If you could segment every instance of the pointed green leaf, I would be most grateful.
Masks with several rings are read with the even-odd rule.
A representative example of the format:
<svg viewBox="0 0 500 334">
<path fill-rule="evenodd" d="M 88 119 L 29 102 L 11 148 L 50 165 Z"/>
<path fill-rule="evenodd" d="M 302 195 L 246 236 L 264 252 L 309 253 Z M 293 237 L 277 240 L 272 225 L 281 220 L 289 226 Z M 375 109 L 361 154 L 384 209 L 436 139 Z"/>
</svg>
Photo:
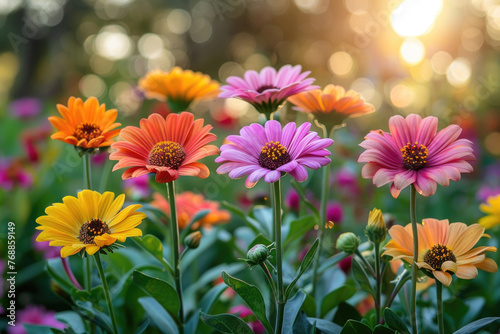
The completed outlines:
<svg viewBox="0 0 500 334">
<path fill-rule="evenodd" d="M 247 225 L 249 227 L 253 230 L 256 235 L 262 232 L 260 230 L 261 228 L 256 220 L 252 219 L 250 219 L 237 206 L 223 200 L 222 205 L 222 206 L 234 214 L 242 219 Z"/>
<path fill-rule="evenodd" d="M 151 320 L 162 333 L 169 334 L 179 334 L 179 332 L 175 321 L 170 315 L 154 298 L 150 297 L 142 297 L 137 300 L 142 306 L 146 313 L 150 318 Z"/>
<path fill-rule="evenodd" d="M 393 311 L 389 308 L 385 308 L 383 312 L 385 323 L 391 328 L 398 331 L 399 333 L 404 334 L 410 334 L 408 328 L 402 319 Z"/>
<path fill-rule="evenodd" d="M 149 276 L 139 271 L 134 271 L 133 276 L 133 282 L 146 292 L 152 297 L 166 310 L 176 319 L 178 315 L 180 304 L 179 298 L 175 289 L 168 283 L 160 279 Z"/>
<path fill-rule="evenodd" d="M 51 327 L 47 326 L 28 324 L 30 323 L 25 323 L 23 324 L 19 324 L 16 326 L 23 326 L 26 331 L 27 334 L 64 334 L 64 332 L 56 328 Z"/>
<path fill-rule="evenodd" d="M 159 260 L 162 261 L 163 259 L 163 246 L 161 242 L 156 236 L 149 234 L 144 236 L 140 239 L 138 239 L 138 241 L 143 243 L 141 244 L 154 256 Z"/>
<path fill-rule="evenodd" d="M 313 327 L 309 321 L 306 315 L 302 310 L 297 317 L 293 326 L 292 332 L 287 332 L 283 331 L 283 333 L 289 333 L 298 334 L 311 333 Z M 284 326 L 286 323 L 285 321 Z"/>
<path fill-rule="evenodd" d="M 452 334 L 472 334 L 476 333 L 485 327 L 494 322 L 500 320 L 500 317 L 486 317 L 473 322 L 463 327 L 457 331 L 456 331 Z"/>
<path fill-rule="evenodd" d="M 367 292 L 375 296 L 375 292 L 370 281 L 369 275 L 366 268 L 365 267 L 361 262 L 361 261 L 354 256 L 352 260 L 352 269 L 353 275 L 356 280 L 359 284 L 362 289 Z"/>
<path fill-rule="evenodd" d="M 257 287 L 248 283 L 233 277 L 232 277 L 223 270 L 222 275 L 223 281 L 230 287 L 237 292 L 237 293 L 245 302 L 252 311 L 256 317 L 269 332 L 273 333 L 273 328 L 270 324 L 266 317 L 265 304 L 264 300 L 261 293 Z"/>
<path fill-rule="evenodd" d="M 146 320 L 142 322 L 139 326 L 134 332 L 134 334 L 142 334 L 148 327 L 150 323 L 150 321 L 151 320 L 147 319 Z"/>
<path fill-rule="evenodd" d="M 352 320 L 348 320 L 342 329 L 343 330 L 339 333 L 342 334 L 367 334 L 372 333 L 372 330 L 366 325 L 358 321 Z"/>
<path fill-rule="evenodd" d="M 312 323 L 316 323 L 316 328 L 322 331 L 323 333 L 328 334 L 338 334 L 341 332 L 342 328 L 336 324 L 324 319 L 314 318 L 309 317 L 308 320 Z"/>
<path fill-rule="evenodd" d="M 396 333 L 394 330 L 379 324 L 376 326 L 375 327 L 373 331 L 373 334 L 394 334 Z"/>
<path fill-rule="evenodd" d="M 204 313 L 209 313 L 212 309 L 215 304 L 218 300 L 219 297 L 227 287 L 226 285 L 222 284 L 218 284 L 208 291 L 203 297 L 200 302 L 198 307 L 198 311 L 202 311 Z M 200 318 L 197 311 L 195 312 L 188 321 L 185 328 L 185 333 L 198 333 L 198 326 Z"/>
<path fill-rule="evenodd" d="M 312 262 L 316 254 L 319 243 L 319 239 L 316 239 L 315 241 L 308 251 L 303 260 L 299 268 L 297 275 L 294 279 L 288 286 L 286 289 L 285 294 L 285 301 L 286 301 L 294 286 L 299 279 L 302 275 L 305 272 Z"/>
<path fill-rule="evenodd" d="M 334 315 L 333 322 L 341 326 L 344 326 L 347 321 L 350 320 L 359 320 L 359 322 L 362 318 L 360 314 L 355 307 L 345 302 L 341 302 L 337 308 L 337 310 Z"/>
<path fill-rule="evenodd" d="M 295 321 L 303 303 L 306 298 L 306 294 L 303 291 L 299 290 L 285 305 L 283 324 L 282 333 L 291 333 Z"/>
<path fill-rule="evenodd" d="M 67 275 L 63 274 L 64 270 L 62 267 L 61 258 L 54 258 L 52 259 L 48 259 L 46 263 L 45 269 L 52 279 L 63 288 L 68 292 L 75 288 L 73 284 L 67 279 Z"/>
<path fill-rule="evenodd" d="M 302 305 L 302 309 L 306 314 L 308 316 L 312 317 L 316 316 L 316 302 L 314 298 L 310 295 L 306 293 L 306 297 L 305 300 Z"/>
<path fill-rule="evenodd" d="M 312 215 L 308 215 L 299 218 L 290 222 L 289 232 L 288 232 L 283 243 L 283 248 L 286 249 L 290 243 L 294 241 L 298 238 L 303 236 L 305 233 L 314 228 L 316 221 Z"/>
<path fill-rule="evenodd" d="M 260 205 L 258 205 L 253 208 L 252 212 L 256 222 L 261 226 L 261 230 L 265 231 L 268 236 L 272 235 L 273 223 L 273 212 L 272 208 L 266 206 Z"/>
<path fill-rule="evenodd" d="M 345 301 L 352 297 L 355 294 L 356 290 L 353 286 L 349 285 L 345 285 L 332 291 L 325 296 L 321 304 L 321 311 L 320 313 L 322 318 L 331 310 L 338 306 L 340 303 Z"/>
<path fill-rule="evenodd" d="M 243 320 L 236 316 L 232 314 L 228 314 L 210 315 L 199 311 L 199 315 L 202 322 L 223 333 L 238 334 L 254 334 L 252 330 Z"/>
</svg>

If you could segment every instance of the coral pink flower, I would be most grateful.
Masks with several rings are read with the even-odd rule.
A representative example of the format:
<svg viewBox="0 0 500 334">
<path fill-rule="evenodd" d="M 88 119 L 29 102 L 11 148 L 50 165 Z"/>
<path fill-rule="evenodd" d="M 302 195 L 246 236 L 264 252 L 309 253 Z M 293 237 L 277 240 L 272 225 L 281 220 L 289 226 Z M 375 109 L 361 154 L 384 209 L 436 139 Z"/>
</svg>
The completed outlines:
<svg viewBox="0 0 500 334">
<path fill-rule="evenodd" d="M 216 170 L 220 174 L 229 173 L 229 177 L 235 179 L 248 175 L 246 186 L 251 189 L 262 177 L 267 183 L 275 183 L 283 174 L 288 173 L 299 182 L 306 180 L 308 175 L 305 167 L 317 169 L 330 163 L 328 147 L 334 143 L 330 138 L 322 139 L 315 132 L 309 131 L 311 124 L 306 122 L 297 128 L 294 122 L 289 123 L 282 129 L 279 122 L 272 120 L 265 123 L 265 128 L 259 124 L 255 123 L 242 128 L 239 136 L 228 136 L 229 144 L 222 145 L 221 154 L 215 161 L 223 164 Z"/>
<path fill-rule="evenodd" d="M 276 110 L 288 97 L 299 93 L 320 87 L 310 85 L 316 80 L 312 78 L 305 78 L 311 73 L 308 71 L 301 73 L 302 69 L 300 65 L 295 66 L 285 65 L 277 71 L 271 67 L 266 67 L 259 73 L 252 70 L 245 72 L 244 78 L 232 76 L 227 79 L 228 85 L 222 86 L 220 90 L 224 91 L 218 95 L 222 98 L 240 98 L 251 104 L 260 112 L 266 114 L 270 114 Z"/>
<path fill-rule="evenodd" d="M 140 128 L 129 126 L 121 130 L 120 134 L 124 141 L 115 142 L 111 147 L 117 151 L 110 155 L 110 160 L 118 160 L 112 171 L 123 168 L 128 168 L 122 175 L 123 180 L 151 173 L 156 173 L 156 182 L 165 183 L 178 179 L 179 175 L 197 176 L 203 178 L 209 177 L 209 171 L 207 166 L 197 161 L 202 158 L 218 153 L 218 147 L 208 144 L 216 139 L 215 135 L 209 132 L 213 127 L 209 125 L 203 126 L 204 119 L 194 120 L 194 115 L 186 111 L 179 114 L 170 114 L 165 118 L 157 114 L 150 115 L 148 119 L 141 119 Z"/>
<path fill-rule="evenodd" d="M 461 132 L 461 128 L 456 125 L 450 125 L 437 133 L 438 118 L 429 116 L 423 119 L 418 115 L 411 113 L 406 119 L 399 115 L 391 117 L 389 121 L 390 134 L 379 130 L 370 132 L 360 146 L 366 149 L 359 157 L 358 162 L 366 162 L 361 171 L 364 178 L 372 178 L 375 185 L 379 187 L 391 182 L 391 193 L 393 197 L 397 198 L 401 190 L 413 183 L 420 195 L 429 196 L 434 194 L 438 184 L 448 187 L 450 179 L 456 181 L 460 180 L 462 173 L 471 172 L 473 169 L 469 162 L 475 159 L 471 142 L 466 139 L 457 139 Z"/>
</svg>

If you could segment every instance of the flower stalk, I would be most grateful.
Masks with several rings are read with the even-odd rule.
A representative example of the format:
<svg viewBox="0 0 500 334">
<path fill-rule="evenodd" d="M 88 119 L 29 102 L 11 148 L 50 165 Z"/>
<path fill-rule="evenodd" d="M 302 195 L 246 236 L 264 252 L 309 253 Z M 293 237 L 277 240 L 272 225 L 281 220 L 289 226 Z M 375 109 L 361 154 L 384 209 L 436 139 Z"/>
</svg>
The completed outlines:
<svg viewBox="0 0 500 334">
<path fill-rule="evenodd" d="M 91 173 L 90 154 L 86 152 L 82 155 L 83 163 L 83 171 L 84 185 L 87 189 L 92 190 Z M 84 264 L 84 286 L 86 290 L 90 292 L 92 288 L 91 284 L 92 268 L 90 260 L 87 256 L 83 258 Z"/>
<path fill-rule="evenodd" d="M 376 291 L 375 302 L 376 318 L 377 324 L 380 324 L 381 320 L 380 308 L 381 302 L 381 271 L 380 264 L 381 260 L 380 253 L 380 244 L 378 243 L 374 243 L 374 256 L 376 280 Z"/>
<path fill-rule="evenodd" d="M 99 252 L 96 252 L 94 256 L 94 257 L 97 267 L 102 283 L 106 301 L 111 320 L 114 334 L 119 334 L 113 307 L 111 298 L 107 282 L 105 277 L 104 272 L 100 258 L 100 256 Z"/>
<path fill-rule="evenodd" d="M 274 200 L 273 204 L 274 214 L 275 243 L 276 243 L 276 256 L 277 278 L 277 288 L 278 292 L 277 305 L 276 334 L 280 334 L 282 331 L 285 304 L 284 295 L 283 275 L 282 264 L 282 255 L 281 232 L 281 191 L 280 180 L 273 183 L 274 191 Z"/>
<path fill-rule="evenodd" d="M 442 290 L 442 283 L 438 280 L 436 280 L 436 284 L 437 304 L 437 313 L 439 330 L 439 334 L 444 334 L 444 326 L 443 311 Z"/>
<path fill-rule="evenodd" d="M 182 293 L 181 271 L 180 268 L 180 254 L 179 235 L 179 231 L 176 208 L 175 196 L 175 192 L 174 181 L 172 181 L 167 183 L 168 198 L 170 206 L 170 220 L 172 243 L 173 262 L 174 272 L 174 278 L 176 290 L 180 301 L 179 316 L 180 323 L 179 330 L 180 334 L 183 334 L 184 319 L 184 315 Z"/>
<path fill-rule="evenodd" d="M 416 287 L 418 278 L 417 276 L 418 268 L 417 264 L 418 258 L 418 235 L 416 213 L 416 189 L 413 183 L 411 186 L 410 199 L 410 217 L 412 226 L 413 242 L 413 251 L 412 274 L 412 284 L 411 288 L 410 309 L 410 317 L 412 329 L 412 334 L 418 334 L 418 330 L 416 312 Z"/>
</svg>

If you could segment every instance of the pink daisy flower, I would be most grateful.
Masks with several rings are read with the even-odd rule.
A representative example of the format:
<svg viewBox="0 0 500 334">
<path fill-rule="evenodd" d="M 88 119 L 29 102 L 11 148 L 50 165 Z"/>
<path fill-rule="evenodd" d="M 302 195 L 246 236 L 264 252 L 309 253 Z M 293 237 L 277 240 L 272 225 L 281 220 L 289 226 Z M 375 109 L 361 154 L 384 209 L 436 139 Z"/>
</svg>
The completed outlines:
<svg viewBox="0 0 500 334">
<path fill-rule="evenodd" d="M 370 132 L 360 146 L 366 149 L 359 157 L 358 162 L 366 162 L 361 171 L 364 178 L 372 178 L 374 184 L 378 187 L 391 182 L 391 194 L 396 199 L 403 188 L 413 184 L 421 195 L 426 196 L 434 195 L 438 184 L 448 187 L 450 179 L 456 181 L 460 180 L 462 173 L 472 172 L 473 168 L 468 161 L 476 160 L 473 153 L 472 143 L 466 139 L 457 139 L 462 130 L 458 125 L 450 125 L 437 133 L 438 118 L 429 116 L 423 119 L 418 115 L 412 114 L 404 118 L 398 115 L 391 117 L 389 121 L 390 134 L 379 130 Z"/>
<path fill-rule="evenodd" d="M 255 123 L 242 128 L 239 136 L 233 135 L 228 137 L 229 144 L 222 145 L 221 154 L 215 161 L 223 164 L 216 170 L 220 174 L 229 173 L 229 177 L 235 179 L 248 175 L 246 186 L 251 189 L 262 177 L 267 183 L 275 183 L 283 174 L 288 173 L 298 181 L 301 182 L 307 179 L 307 171 L 305 167 L 316 169 L 328 164 L 331 160 L 326 157 L 331 154 L 327 148 L 334 143 L 332 139 L 321 139 L 315 132 L 309 131 L 311 124 L 306 122 L 297 128 L 294 122 L 289 123 L 282 129 L 278 121 L 271 120 L 265 123 L 265 128 L 259 124 Z"/>
<path fill-rule="evenodd" d="M 268 115 L 275 111 L 290 96 L 306 91 L 319 88 L 318 86 L 310 86 L 316 80 L 313 78 L 306 78 L 310 73 L 310 71 L 301 72 L 302 69 L 300 65 L 293 66 L 287 65 L 280 68 L 278 72 L 272 67 L 266 67 L 258 73 L 252 70 L 246 71 L 243 78 L 232 76 L 227 79 L 227 85 L 221 87 L 222 93 L 218 94 L 220 98 L 240 98 L 251 104 L 260 112 Z"/>
</svg>

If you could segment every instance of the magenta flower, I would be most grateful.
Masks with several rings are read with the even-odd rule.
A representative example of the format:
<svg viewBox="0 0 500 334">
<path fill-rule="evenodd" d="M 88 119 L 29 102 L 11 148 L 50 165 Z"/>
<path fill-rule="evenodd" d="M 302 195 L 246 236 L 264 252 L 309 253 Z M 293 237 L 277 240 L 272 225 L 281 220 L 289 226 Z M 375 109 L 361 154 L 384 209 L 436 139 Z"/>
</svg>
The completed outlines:
<svg viewBox="0 0 500 334">
<path fill-rule="evenodd" d="M 390 134 L 379 130 L 370 132 L 360 146 L 366 149 L 359 157 L 358 162 L 366 162 L 362 169 L 362 177 L 367 178 L 372 178 L 374 184 L 378 187 L 391 182 L 391 194 L 396 199 L 403 188 L 413 184 L 420 195 L 429 196 L 434 194 L 438 184 L 448 187 L 450 179 L 456 181 L 460 180 L 462 173 L 472 172 L 473 168 L 468 161 L 476 160 L 473 153 L 472 143 L 466 139 L 457 139 L 461 132 L 461 128 L 457 125 L 450 125 L 437 133 L 438 118 L 429 116 L 423 119 L 418 115 L 412 114 L 404 118 L 398 115 L 391 117 L 389 121 Z"/>
<path fill-rule="evenodd" d="M 7 332 L 10 334 L 22 334 L 27 332 L 22 325 L 25 324 L 41 325 L 48 326 L 59 329 L 63 329 L 67 326 L 65 324 L 55 319 L 55 311 L 48 311 L 42 306 L 28 305 L 24 310 L 18 310 L 16 321 L 16 326 L 8 326 Z"/>
<path fill-rule="evenodd" d="M 234 314 L 246 321 L 249 326 L 255 334 L 263 334 L 265 333 L 265 329 L 263 325 L 257 320 L 253 313 L 248 307 L 242 305 L 239 305 L 232 307 L 229 311 L 230 314 Z"/>
<path fill-rule="evenodd" d="M 251 104 L 260 112 L 268 115 L 275 111 L 288 97 L 301 92 L 319 88 L 318 86 L 310 86 L 316 80 L 312 78 L 305 78 L 311 73 L 308 71 L 301 73 L 302 67 L 299 65 L 294 66 L 286 65 L 280 68 L 278 72 L 272 67 L 266 67 L 258 73 L 252 70 L 245 72 L 244 78 L 232 76 L 226 79 L 229 85 L 221 86 L 222 93 L 218 94 L 220 98 L 240 98 Z"/>
<path fill-rule="evenodd" d="M 235 179 L 248 175 L 246 186 L 251 189 L 262 177 L 267 183 L 274 183 L 287 172 L 300 183 L 307 179 L 307 171 L 305 167 L 316 169 L 328 164 L 331 160 L 326 157 L 331 154 L 327 148 L 334 143 L 330 138 L 322 139 L 314 132 L 309 132 L 311 124 L 306 122 L 297 128 L 294 122 L 289 123 L 282 129 L 278 121 L 271 120 L 265 123 L 265 128 L 256 123 L 242 128 L 239 136 L 233 135 L 226 138 L 230 143 L 221 146 L 221 154 L 215 161 L 223 164 L 216 170 L 220 174 L 229 173 L 229 177 Z"/>
</svg>

